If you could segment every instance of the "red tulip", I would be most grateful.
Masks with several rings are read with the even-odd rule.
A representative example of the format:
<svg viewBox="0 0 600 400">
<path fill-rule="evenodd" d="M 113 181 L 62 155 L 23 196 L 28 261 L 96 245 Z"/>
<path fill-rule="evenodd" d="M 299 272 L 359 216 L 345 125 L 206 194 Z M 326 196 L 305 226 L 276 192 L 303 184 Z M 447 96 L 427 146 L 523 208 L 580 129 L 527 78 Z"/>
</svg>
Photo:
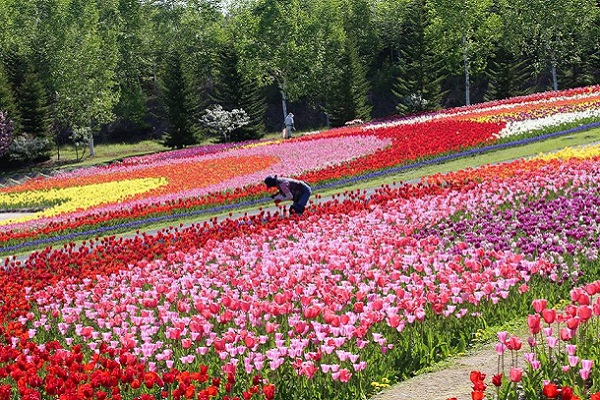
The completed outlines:
<svg viewBox="0 0 600 400">
<path fill-rule="evenodd" d="M 580 320 L 585 323 L 585 322 L 591 318 L 593 312 L 592 308 L 588 305 L 583 305 L 578 307 L 578 309 L 577 314 Z"/>
<path fill-rule="evenodd" d="M 502 385 L 503 374 L 501 373 L 497 373 L 499 374 L 495 374 L 492 378 L 492 384 L 497 387 L 503 386 Z"/>
<path fill-rule="evenodd" d="M 552 383 L 547 383 L 543 388 L 543 389 L 542 393 L 550 400 L 556 399 L 559 395 L 560 393 L 559 389 L 556 384 Z"/>
</svg>

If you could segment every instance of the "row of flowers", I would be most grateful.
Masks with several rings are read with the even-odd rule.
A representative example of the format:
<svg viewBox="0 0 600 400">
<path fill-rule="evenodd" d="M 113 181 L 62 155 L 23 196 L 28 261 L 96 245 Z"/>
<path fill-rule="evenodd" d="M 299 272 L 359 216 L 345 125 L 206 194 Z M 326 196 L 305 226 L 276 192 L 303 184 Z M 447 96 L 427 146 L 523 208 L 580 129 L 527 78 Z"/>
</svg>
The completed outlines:
<svg viewBox="0 0 600 400">
<path fill-rule="evenodd" d="M 120 223 L 226 204 L 242 203 L 265 196 L 265 188 L 259 183 L 266 175 L 275 174 L 299 177 L 316 186 L 346 178 L 361 176 L 373 171 L 384 170 L 415 161 L 492 143 L 505 137 L 517 137 L 524 132 L 598 118 L 600 107 L 600 87 L 589 87 L 562 92 L 554 92 L 465 108 L 444 111 L 426 116 L 400 120 L 403 123 L 374 124 L 336 129 L 287 141 L 265 141 L 203 147 L 128 159 L 119 164 L 78 170 L 47 179 L 33 179 L 24 184 L 0 190 L 0 209 L 9 210 L 28 209 L 41 211 L 18 219 L 0 222 L 0 243 L 7 247 L 24 241 L 88 230 Z"/>
<path fill-rule="evenodd" d="M 34 254 L 23 264 L 7 259 L 0 283 L 0 318 L 5 345 L 0 346 L 0 382 L 7 397 L 89 389 L 84 397 L 113 396 L 151 394 L 199 399 L 201 389 L 223 396 L 271 396 L 273 390 L 279 398 L 356 398 L 367 394 L 370 381 L 405 375 L 465 347 L 472 332 L 486 324 L 512 317 L 516 311 L 528 312 L 523 302 L 543 290 L 553 302 L 573 283 L 584 278 L 599 237 L 594 231 L 600 147 L 592 147 L 533 159 L 436 177 L 418 186 L 384 187 L 369 198 L 357 191 L 344 198 L 313 206 L 304 218 L 281 219 L 267 214 L 162 231 L 155 236 L 141 235 L 131 238 L 106 238 Z M 231 386 L 172 386 L 180 373 L 201 373 L 205 374 L 229 382 Z M 535 253 L 525 251 L 529 242 L 518 241 L 523 237 L 553 246 L 538 246 Z M 579 231 L 574 227 L 581 216 L 590 218 Z M 146 386 L 130 385 L 143 377 L 151 380 Z M 100 370 L 105 381 L 91 383 Z M 580 205 L 581 215 L 566 211 Z M 549 225 L 559 215 L 563 224 Z M 483 232 L 480 236 L 468 235 L 472 231 Z M 550 280 L 561 284 L 547 287 Z M 126 372 L 131 364 L 137 372 Z M 52 367 L 57 356 L 59 368 Z M 501 218 L 504 228 L 495 225 Z"/>
</svg>

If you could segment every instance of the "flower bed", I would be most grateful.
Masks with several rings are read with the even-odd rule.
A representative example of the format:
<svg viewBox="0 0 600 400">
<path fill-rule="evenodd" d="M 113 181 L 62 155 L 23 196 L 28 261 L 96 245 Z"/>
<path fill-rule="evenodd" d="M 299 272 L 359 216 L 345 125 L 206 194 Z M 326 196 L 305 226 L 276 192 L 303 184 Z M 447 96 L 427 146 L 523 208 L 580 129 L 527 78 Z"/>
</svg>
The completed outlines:
<svg viewBox="0 0 600 400">
<path fill-rule="evenodd" d="M 569 286 L 585 277 L 599 237 L 594 228 L 599 205 L 596 201 L 600 148 L 572 149 L 559 154 L 434 177 L 418 186 L 383 187 L 369 199 L 359 192 L 316 206 L 301 219 L 265 215 L 165 230 L 152 237 L 142 233 L 134 238 L 105 238 L 33 254 L 24 264 L 7 259 L 0 283 L 0 398 L 63 394 L 76 398 L 208 398 L 213 395 L 219 398 L 357 398 L 370 394 L 370 382 L 405 376 L 466 347 L 475 330 L 528 311 L 528 305 L 543 292 L 552 302 L 568 292 Z M 587 215 L 590 229 L 568 228 Z M 536 240 L 542 242 L 534 251 L 527 251 Z M 581 206 L 581 215 L 565 210 Z M 560 216 L 562 224 L 551 225 Z"/>
<path fill-rule="evenodd" d="M 131 158 L 117 164 L 80 170 L 45 179 L 35 179 L 18 186 L 0 189 L 0 209 L 6 211 L 22 209 L 43 209 L 37 213 L 18 220 L 0 221 L 0 245 L 6 249 L 35 240 L 59 236 L 67 238 L 71 234 L 154 218 L 225 205 L 244 204 L 265 198 L 265 188 L 259 183 L 268 174 L 288 175 L 303 179 L 316 186 L 349 178 L 359 178 L 375 171 L 381 171 L 462 150 L 495 143 L 499 140 L 513 140 L 543 129 L 557 129 L 567 123 L 598 120 L 600 107 L 600 87 L 595 86 L 560 92 L 551 92 L 438 112 L 424 116 L 336 129 L 287 141 L 278 140 L 211 146 L 160 153 L 155 155 Z"/>
</svg>

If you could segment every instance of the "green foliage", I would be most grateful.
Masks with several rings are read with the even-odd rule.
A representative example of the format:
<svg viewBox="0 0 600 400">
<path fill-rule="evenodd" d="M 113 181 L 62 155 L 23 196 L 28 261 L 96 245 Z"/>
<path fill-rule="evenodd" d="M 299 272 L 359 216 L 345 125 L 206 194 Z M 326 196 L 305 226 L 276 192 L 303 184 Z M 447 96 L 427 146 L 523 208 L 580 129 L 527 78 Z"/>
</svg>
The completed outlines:
<svg viewBox="0 0 600 400">
<path fill-rule="evenodd" d="M 586 36 L 586 31 L 598 13 L 597 1 L 591 0 L 576 1 L 568 0 L 514 0 L 512 9 L 511 16 L 517 22 L 520 29 L 519 33 L 522 39 L 522 47 L 524 52 L 532 57 L 537 72 L 548 71 L 552 74 L 552 86 L 556 91 L 559 87 L 557 70 L 579 57 L 578 49 L 582 48 L 579 44 L 582 38 Z"/>
<path fill-rule="evenodd" d="M 219 104 L 226 110 L 243 109 L 249 118 L 249 123 L 234 130 L 230 134 L 230 140 L 235 141 L 239 141 L 257 139 L 263 136 L 265 132 L 265 126 L 264 122 L 266 107 L 265 98 L 261 95 L 261 91 L 259 87 L 256 83 L 240 72 L 239 63 L 239 58 L 234 47 L 235 46 L 225 44 L 221 49 L 217 74 L 217 79 L 212 97 L 212 100 Z"/>
<path fill-rule="evenodd" d="M 499 99 L 504 99 L 516 96 L 528 94 L 527 83 L 532 78 L 533 72 L 527 59 L 521 58 L 511 50 L 499 44 L 494 55 L 485 74 L 488 76 L 488 86 L 485 97 L 487 101 Z"/>
<path fill-rule="evenodd" d="M 0 111 L 3 111 L 10 119 L 14 121 L 19 119 L 18 112 L 15 99 L 13 93 L 12 85 L 10 84 L 9 80 L 2 63 L 0 59 Z"/>
<path fill-rule="evenodd" d="M 253 123 L 231 134 L 233 140 L 261 137 L 265 125 L 279 127 L 287 100 L 310 115 L 314 125 L 320 112 L 328 112 L 337 126 L 349 119 L 388 115 L 396 110 L 404 114 L 445 105 L 457 105 L 471 102 L 497 98 L 557 87 L 564 88 L 600 83 L 600 9 L 595 0 L 478 0 L 246 0 L 227 3 L 225 13 L 220 8 L 225 2 L 212 0 L 159 1 L 117 0 L 95 1 L 73 0 L 5 0 L 0 3 L 0 58 L 6 71 L 0 71 L 0 108 L 4 107 L 14 122 L 15 135 L 21 132 L 16 96 L 30 66 L 47 96 L 52 126 L 57 134 L 68 132 L 73 128 L 87 126 L 95 133 L 111 131 L 112 139 L 132 140 L 140 131 L 158 137 L 166 130 L 166 117 L 159 100 L 165 97 L 160 84 L 176 72 L 169 70 L 168 54 L 176 48 L 181 57 L 181 67 L 192 102 L 206 109 L 213 94 L 226 109 L 245 109 Z M 229 108 L 223 83 L 237 82 L 246 98 L 237 95 Z M 221 50 L 231 52 L 237 59 L 224 62 Z M 281 98 L 273 95 L 264 100 L 261 96 L 277 89 Z"/>
<path fill-rule="evenodd" d="M 148 42 L 148 22 L 144 16 L 144 11 L 139 1 L 135 0 L 118 0 L 118 6 L 119 24 L 117 28 L 116 44 L 118 51 L 118 58 L 115 78 L 118 85 L 120 94 L 119 101 L 114 110 L 116 118 L 139 124 L 147 114 L 148 110 L 146 105 L 147 95 L 143 90 L 144 74 L 149 74 L 150 66 Z"/>
<path fill-rule="evenodd" d="M 435 42 L 439 54 L 443 54 L 452 70 L 456 71 L 463 69 L 465 81 L 465 104 L 470 106 L 470 76 L 475 73 L 483 71 L 487 66 L 487 56 L 491 53 L 493 40 L 499 35 L 501 23 L 498 16 L 489 12 L 493 4 L 492 0 L 473 1 L 453 0 L 431 0 L 428 2 L 432 16 L 432 23 L 430 29 L 430 36 Z"/>
<path fill-rule="evenodd" d="M 182 58 L 178 51 L 172 51 L 167 57 L 167 67 L 163 80 L 163 95 L 162 99 L 167 113 L 169 124 L 168 130 L 163 142 L 165 146 L 173 148 L 182 148 L 197 142 L 196 136 L 198 129 L 195 123 L 196 117 L 196 105 L 194 101 L 189 83 L 183 71 Z"/>
<path fill-rule="evenodd" d="M 406 7 L 406 17 L 400 29 L 403 34 L 399 44 L 399 58 L 397 65 L 400 72 L 393 89 L 394 94 L 398 100 L 396 108 L 400 114 L 408 114 L 439 109 L 442 98 L 441 82 L 445 77 L 442 61 L 435 52 L 426 36 L 427 29 L 430 23 L 425 0 L 411 0 Z"/>
<path fill-rule="evenodd" d="M 39 79 L 38 75 L 34 72 L 28 72 L 24 77 L 21 85 L 18 90 L 19 96 L 19 103 L 21 119 L 21 125 L 22 131 L 39 138 L 46 138 L 49 136 L 50 118 L 50 112 L 44 87 Z"/>
<path fill-rule="evenodd" d="M 369 89 L 369 83 L 366 77 L 366 70 L 360 61 L 356 46 L 351 39 L 347 39 L 344 43 L 343 51 L 338 63 L 339 73 L 333 84 L 331 95 L 326 104 L 325 108 L 329 115 L 332 126 L 342 126 L 345 122 L 357 119 L 366 120 L 370 119 L 371 106 L 369 105 L 367 96 Z"/>
</svg>

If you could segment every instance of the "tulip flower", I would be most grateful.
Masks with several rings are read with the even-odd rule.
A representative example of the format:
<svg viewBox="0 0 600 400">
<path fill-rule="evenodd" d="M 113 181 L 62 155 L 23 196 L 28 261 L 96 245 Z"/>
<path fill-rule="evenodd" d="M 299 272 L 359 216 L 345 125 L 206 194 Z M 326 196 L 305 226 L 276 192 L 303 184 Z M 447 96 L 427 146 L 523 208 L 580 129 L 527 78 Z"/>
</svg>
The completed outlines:
<svg viewBox="0 0 600 400">
<path fill-rule="evenodd" d="M 545 397 L 550 400 L 553 399 L 557 399 L 560 394 L 559 388 L 556 384 L 552 383 L 549 383 L 544 385 L 542 392 Z"/>
<path fill-rule="evenodd" d="M 541 314 L 544 320 L 547 324 L 551 324 L 555 322 L 557 314 L 556 310 L 554 309 L 544 309 Z"/>
<path fill-rule="evenodd" d="M 532 303 L 534 309 L 538 314 L 542 313 L 542 311 L 546 309 L 547 304 L 547 300 L 545 299 L 534 299 Z"/>
<path fill-rule="evenodd" d="M 510 377 L 510 381 L 516 383 L 521 381 L 522 379 L 523 374 L 523 370 L 524 369 L 520 368 L 511 367 L 509 375 Z"/>
<path fill-rule="evenodd" d="M 536 314 L 532 315 L 528 315 L 527 320 L 528 325 L 530 333 L 534 335 L 539 333 L 541 329 L 541 318 L 539 314 Z"/>
</svg>

